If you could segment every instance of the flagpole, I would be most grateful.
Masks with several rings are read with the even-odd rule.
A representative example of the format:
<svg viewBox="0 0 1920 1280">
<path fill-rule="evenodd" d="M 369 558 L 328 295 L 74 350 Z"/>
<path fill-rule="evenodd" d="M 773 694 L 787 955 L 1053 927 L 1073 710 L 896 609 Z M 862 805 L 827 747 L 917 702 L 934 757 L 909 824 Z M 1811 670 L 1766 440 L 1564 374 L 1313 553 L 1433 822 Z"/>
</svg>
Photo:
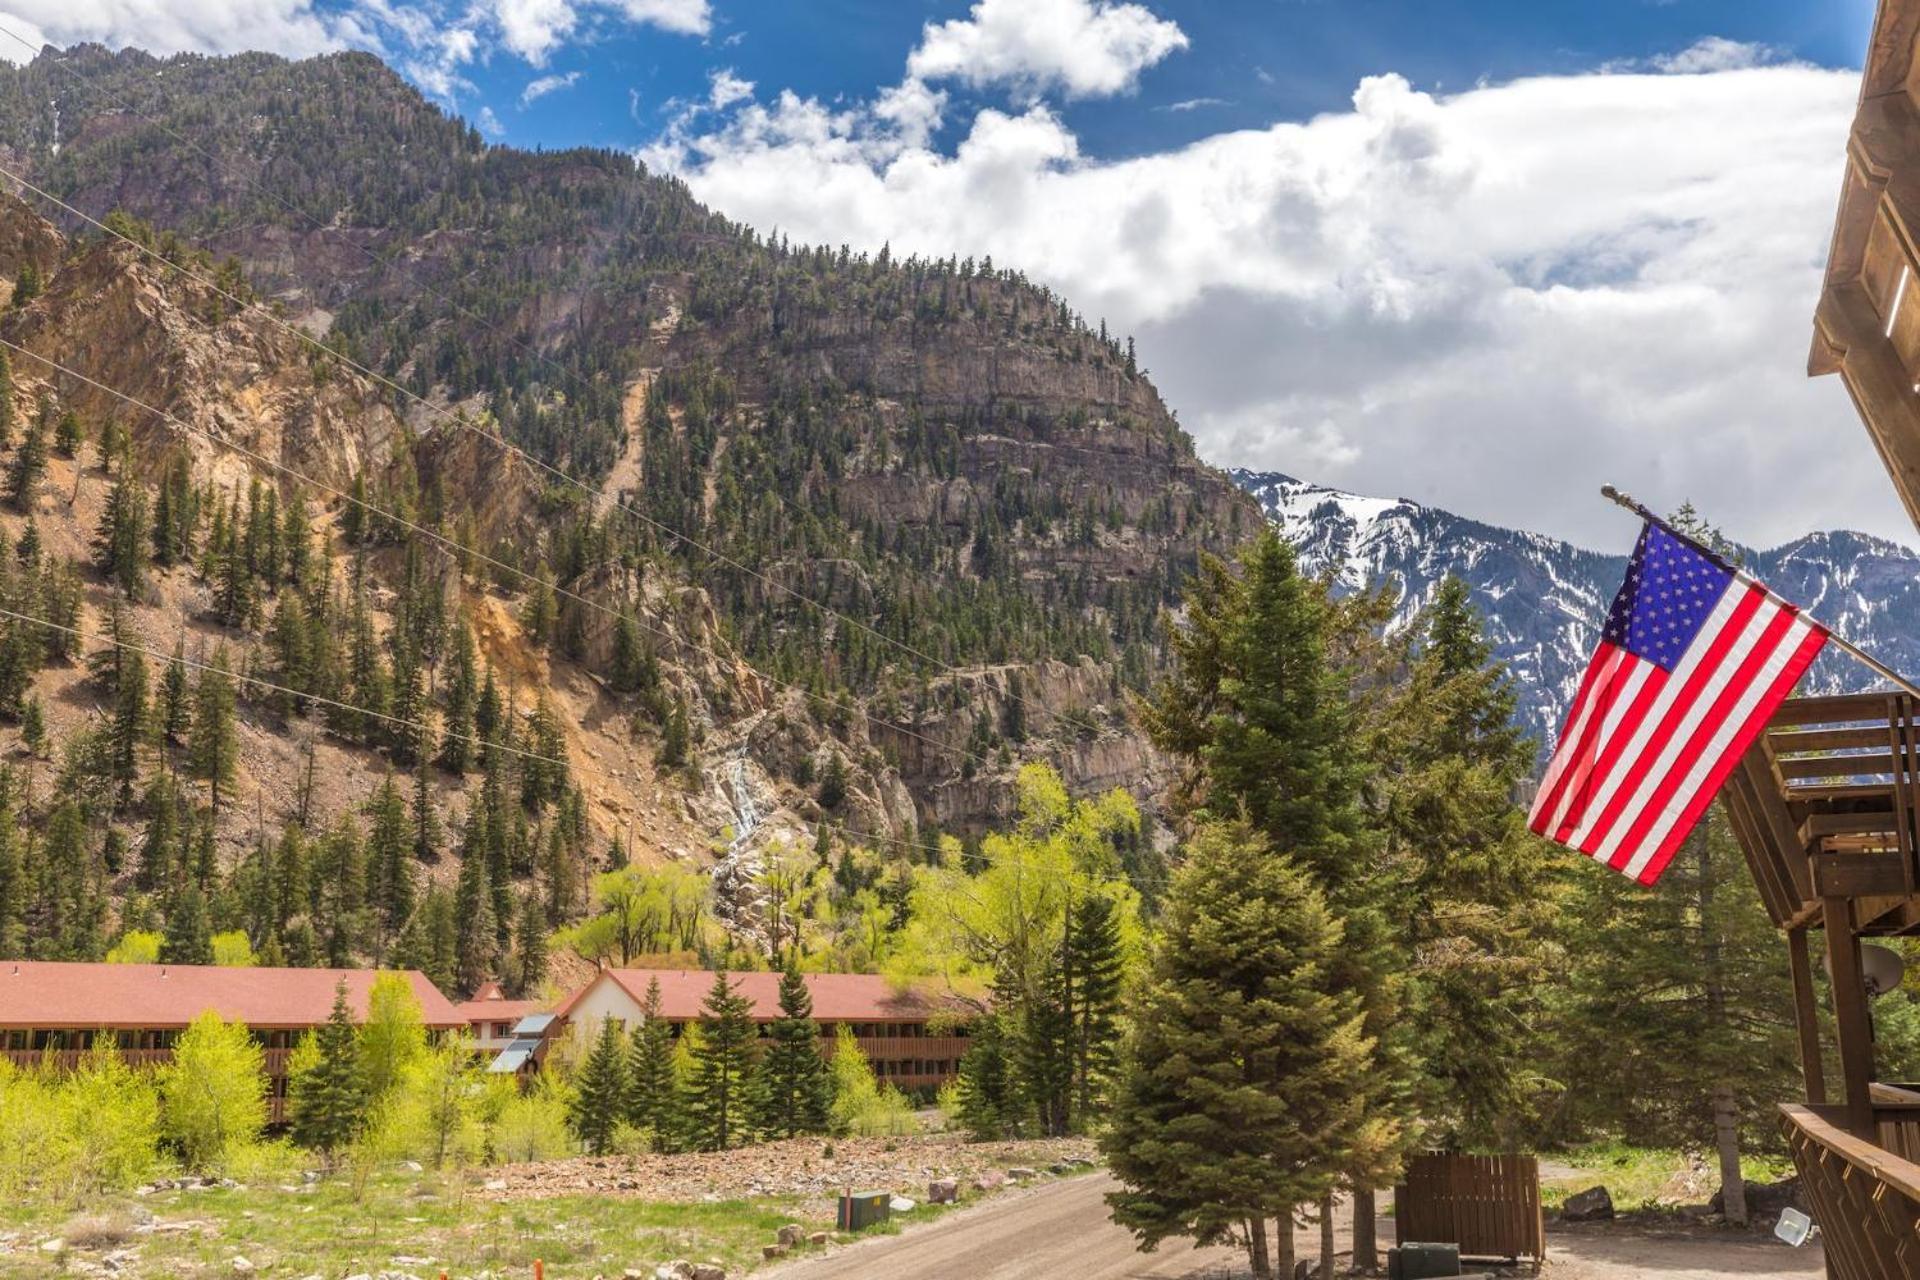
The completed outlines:
<svg viewBox="0 0 1920 1280">
<path fill-rule="evenodd" d="M 1686 533 L 1673 527 L 1670 523 L 1627 494 L 1610 484 L 1603 484 L 1600 491 L 1603 497 L 1634 513 L 1750 583 L 1761 585 L 1749 574 L 1727 560 L 1725 556 Z M 1830 642 L 1885 679 L 1910 694 L 1920 698 L 1920 687 L 1871 654 L 1849 640 L 1805 610 L 1801 614 L 1827 631 Z"/>
</svg>

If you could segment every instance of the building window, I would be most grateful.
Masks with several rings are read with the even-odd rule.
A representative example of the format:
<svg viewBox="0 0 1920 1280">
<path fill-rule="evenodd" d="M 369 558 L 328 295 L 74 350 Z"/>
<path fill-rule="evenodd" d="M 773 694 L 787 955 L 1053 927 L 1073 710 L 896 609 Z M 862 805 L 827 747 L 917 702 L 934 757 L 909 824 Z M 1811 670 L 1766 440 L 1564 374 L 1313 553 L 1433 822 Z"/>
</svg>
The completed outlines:
<svg viewBox="0 0 1920 1280">
<path fill-rule="evenodd" d="M 493 1024 L 492 1034 L 494 1038 L 507 1038 L 511 1033 L 511 1024 L 506 1022 L 497 1022 Z"/>
</svg>

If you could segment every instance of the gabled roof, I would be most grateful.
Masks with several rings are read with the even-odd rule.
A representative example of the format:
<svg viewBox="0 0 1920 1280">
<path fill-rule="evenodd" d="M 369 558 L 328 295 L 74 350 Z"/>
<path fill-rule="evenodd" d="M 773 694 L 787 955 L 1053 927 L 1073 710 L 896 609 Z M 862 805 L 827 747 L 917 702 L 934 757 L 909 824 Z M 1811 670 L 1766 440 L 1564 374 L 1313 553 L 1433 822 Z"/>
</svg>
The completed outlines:
<svg viewBox="0 0 1920 1280">
<path fill-rule="evenodd" d="M 813 1017 L 818 1021 L 922 1021 L 938 1013 L 967 1013 L 961 1002 L 895 988 L 886 978 L 878 975 L 829 973 L 802 975 L 813 1000 Z M 657 978 L 661 988 L 661 1017 L 675 1021 L 699 1019 L 716 974 L 709 970 L 675 970 L 608 969 L 567 999 L 558 1012 L 565 1017 L 598 982 L 612 981 L 638 1005 L 644 1005 L 650 983 Z M 779 1018 L 778 993 L 781 974 L 774 972 L 744 972 L 729 975 L 734 988 L 752 1002 L 755 1020 L 770 1021 Z"/>
<path fill-rule="evenodd" d="M 0 1028 L 179 1028 L 207 1009 L 259 1029 L 318 1026 L 331 1014 L 337 983 L 346 980 L 349 1004 L 356 1018 L 365 1017 L 369 991 L 379 971 L 283 968 L 0 961 Z M 462 1028 L 467 1022 L 420 971 L 405 971 L 403 975 L 420 1003 L 426 1026 L 435 1029 Z"/>
<path fill-rule="evenodd" d="M 468 1024 L 497 1021 L 516 1022 L 525 1017 L 551 1011 L 551 1002 L 534 1000 L 510 1000 L 502 998 L 477 998 L 454 1005 L 455 1013 Z"/>
</svg>

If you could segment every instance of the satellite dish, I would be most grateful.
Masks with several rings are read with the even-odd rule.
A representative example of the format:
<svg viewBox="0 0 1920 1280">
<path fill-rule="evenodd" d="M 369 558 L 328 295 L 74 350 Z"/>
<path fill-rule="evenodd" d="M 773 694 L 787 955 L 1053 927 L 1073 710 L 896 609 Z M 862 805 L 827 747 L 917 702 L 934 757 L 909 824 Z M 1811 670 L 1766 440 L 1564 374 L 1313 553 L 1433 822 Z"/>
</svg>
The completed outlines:
<svg viewBox="0 0 1920 1280">
<path fill-rule="evenodd" d="M 1904 977 L 1905 961 L 1900 953 L 1888 947 L 1864 942 L 1860 948 L 1863 985 L 1868 997 L 1878 997 L 1899 987 Z M 1823 960 L 1822 966 L 1830 981 L 1832 976 L 1830 962 Z"/>
<path fill-rule="evenodd" d="M 1888 947 L 1865 943 L 1861 947 L 1863 978 L 1867 994 L 1873 998 L 1896 989 L 1900 985 L 1904 975 L 1905 963 L 1900 953 Z"/>
<path fill-rule="evenodd" d="M 1789 1207 L 1783 1209 L 1774 1229 L 1776 1237 L 1791 1246 L 1798 1247 L 1804 1244 L 1815 1228 L 1809 1215 L 1795 1208 Z"/>
</svg>

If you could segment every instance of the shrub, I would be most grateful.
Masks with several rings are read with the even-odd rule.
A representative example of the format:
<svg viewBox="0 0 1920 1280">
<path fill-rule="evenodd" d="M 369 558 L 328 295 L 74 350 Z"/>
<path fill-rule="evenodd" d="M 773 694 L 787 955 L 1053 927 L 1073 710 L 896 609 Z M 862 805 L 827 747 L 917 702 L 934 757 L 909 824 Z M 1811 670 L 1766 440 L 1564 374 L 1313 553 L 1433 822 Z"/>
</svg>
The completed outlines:
<svg viewBox="0 0 1920 1280">
<path fill-rule="evenodd" d="M 128 1190 L 155 1175 L 162 1165 L 158 1152 L 160 1125 L 159 1105 L 151 1079 L 127 1066 L 111 1046 L 101 1046 L 71 1073 L 56 1073 L 48 1069 L 21 1071 L 0 1061 L 0 1196 L 10 1200 L 39 1198 L 59 1203 L 80 1203 L 97 1194 Z"/>
<path fill-rule="evenodd" d="M 172 1060 L 158 1071 L 165 1135 L 175 1143 L 186 1168 L 205 1173 L 225 1172 L 230 1158 L 257 1143 L 267 1118 L 266 1083 L 261 1049 L 254 1043 L 243 1023 L 226 1021 L 210 1010 L 196 1017 L 175 1043 Z"/>
<path fill-rule="evenodd" d="M 838 1029 L 832 1063 L 834 1090 L 832 1113 L 835 1131 L 860 1136 L 905 1135 L 916 1131 L 917 1125 L 910 1103 L 897 1089 L 879 1084 L 868 1061 L 847 1025 L 843 1023 Z"/>
<path fill-rule="evenodd" d="M 512 1076 L 490 1077 L 488 1092 L 491 1112 L 487 1145 L 491 1159 L 497 1162 L 516 1162 L 552 1159 L 569 1154 L 573 1148 L 567 1121 L 570 1090 L 555 1072 L 542 1071 L 525 1091 Z"/>
</svg>

